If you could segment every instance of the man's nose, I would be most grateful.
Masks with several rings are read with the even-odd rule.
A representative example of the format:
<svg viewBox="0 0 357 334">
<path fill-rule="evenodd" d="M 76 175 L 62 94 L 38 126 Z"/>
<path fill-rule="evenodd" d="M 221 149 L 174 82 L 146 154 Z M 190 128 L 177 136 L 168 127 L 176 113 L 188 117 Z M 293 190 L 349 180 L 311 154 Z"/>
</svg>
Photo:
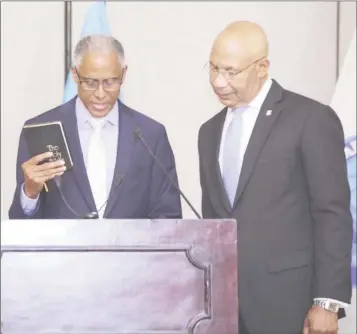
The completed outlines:
<svg viewBox="0 0 357 334">
<path fill-rule="evenodd" d="M 228 84 L 227 80 L 226 79 L 221 73 L 217 73 L 217 74 L 212 83 L 213 83 L 214 87 L 219 88 L 223 88 L 227 86 Z"/>
<path fill-rule="evenodd" d="M 96 91 L 95 90 L 95 95 L 98 99 L 102 99 L 104 98 L 106 94 L 104 89 L 103 88 L 102 84 L 99 84 L 99 85 Z"/>
</svg>

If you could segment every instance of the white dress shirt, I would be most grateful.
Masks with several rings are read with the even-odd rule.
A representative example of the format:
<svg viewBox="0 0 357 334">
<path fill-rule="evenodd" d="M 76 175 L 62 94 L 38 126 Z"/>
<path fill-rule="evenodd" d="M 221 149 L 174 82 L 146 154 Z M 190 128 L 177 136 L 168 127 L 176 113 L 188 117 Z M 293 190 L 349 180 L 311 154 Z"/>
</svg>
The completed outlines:
<svg viewBox="0 0 357 334">
<path fill-rule="evenodd" d="M 242 135 L 240 143 L 240 150 L 239 148 L 241 165 L 237 167 L 239 168 L 239 173 L 240 173 L 245 152 L 253 130 L 256 121 L 261 108 L 265 100 L 272 85 L 272 79 L 269 77 L 258 94 L 249 104 L 245 109 L 242 114 L 242 120 L 243 124 L 242 131 Z M 233 108 L 228 108 L 226 115 L 225 121 L 223 127 L 221 141 L 220 145 L 219 160 L 220 169 L 222 174 L 223 168 L 223 149 L 225 141 L 227 129 L 229 125 L 232 120 L 233 114 L 236 111 L 231 109 Z M 342 308 L 347 308 L 348 304 L 335 300 L 331 299 L 321 298 L 316 298 L 316 300 L 328 300 L 340 304 Z"/>
<path fill-rule="evenodd" d="M 242 114 L 243 130 L 240 143 L 240 161 L 243 162 L 244 155 L 250 138 L 257 118 L 260 110 L 267 95 L 270 89 L 273 81 L 269 78 L 265 83 L 262 88 L 258 95 L 253 99 L 245 109 Z M 223 148 L 225 141 L 227 129 L 229 125 L 232 120 L 233 114 L 235 112 L 232 108 L 228 108 L 223 128 L 220 147 L 219 160 L 220 168 L 222 173 L 223 161 Z M 242 165 L 238 166 L 240 172 Z"/>
</svg>

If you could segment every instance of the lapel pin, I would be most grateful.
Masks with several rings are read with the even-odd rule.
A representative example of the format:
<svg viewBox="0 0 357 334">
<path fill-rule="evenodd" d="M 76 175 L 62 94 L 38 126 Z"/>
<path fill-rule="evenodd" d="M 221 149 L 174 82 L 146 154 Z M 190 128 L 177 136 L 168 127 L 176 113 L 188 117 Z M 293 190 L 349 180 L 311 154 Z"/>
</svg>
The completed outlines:
<svg viewBox="0 0 357 334">
<path fill-rule="evenodd" d="M 272 114 L 272 110 L 267 110 L 266 112 L 266 116 L 271 116 Z"/>
</svg>

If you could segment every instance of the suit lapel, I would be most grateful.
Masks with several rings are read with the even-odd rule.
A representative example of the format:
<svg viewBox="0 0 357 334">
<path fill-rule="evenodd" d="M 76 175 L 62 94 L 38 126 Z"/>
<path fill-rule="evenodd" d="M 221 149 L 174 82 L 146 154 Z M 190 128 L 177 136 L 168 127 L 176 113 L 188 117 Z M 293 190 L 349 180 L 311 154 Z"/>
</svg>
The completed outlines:
<svg viewBox="0 0 357 334">
<path fill-rule="evenodd" d="M 253 130 L 245 153 L 239 182 L 234 204 L 236 205 L 245 189 L 250 178 L 253 170 L 261 151 L 276 120 L 281 110 L 281 106 L 278 102 L 282 99 L 283 91 L 282 87 L 273 80 L 272 86 L 261 108 Z"/>
<path fill-rule="evenodd" d="M 111 189 L 110 191 L 109 198 L 104 215 L 106 217 L 110 214 L 118 198 L 120 191 L 120 187 L 123 182 L 126 174 L 130 165 L 135 139 L 134 130 L 135 132 L 136 126 L 135 121 L 131 112 L 129 108 L 119 101 L 119 123 L 118 140 L 116 162 Z"/>
<path fill-rule="evenodd" d="M 63 124 L 67 139 L 70 152 L 72 157 L 73 163 L 73 167 L 72 171 L 75 177 L 77 185 L 80 190 L 85 201 L 91 211 L 95 211 L 95 204 L 88 179 L 79 137 L 77 125 L 77 120 L 75 112 L 75 104 L 76 98 L 74 98 L 65 105 L 64 106 Z"/>
<path fill-rule="evenodd" d="M 224 208 L 229 212 L 231 211 L 229 200 L 226 192 L 222 177 L 219 161 L 220 148 L 223 129 L 224 124 L 227 111 L 227 108 L 225 108 L 218 114 L 213 126 L 214 128 L 212 132 L 214 134 L 213 139 L 214 155 L 212 160 L 214 163 L 211 162 L 207 165 L 212 167 L 212 172 L 209 174 L 212 174 L 213 180 L 216 181 L 214 184 L 218 184 L 218 189 L 219 197 Z"/>
</svg>

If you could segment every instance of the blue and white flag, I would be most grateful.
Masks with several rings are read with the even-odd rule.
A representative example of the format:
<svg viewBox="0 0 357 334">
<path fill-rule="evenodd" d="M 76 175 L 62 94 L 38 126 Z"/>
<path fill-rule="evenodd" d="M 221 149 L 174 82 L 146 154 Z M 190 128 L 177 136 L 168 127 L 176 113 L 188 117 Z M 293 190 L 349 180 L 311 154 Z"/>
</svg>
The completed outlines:
<svg viewBox="0 0 357 334">
<path fill-rule="evenodd" d="M 85 18 L 80 37 L 81 38 L 91 35 L 97 34 L 104 35 L 111 35 L 109 21 L 107 14 L 106 4 L 105 1 L 95 1 L 89 8 Z M 66 82 L 66 85 L 64 91 L 63 103 L 68 101 L 77 95 L 77 86 L 73 80 L 71 71 L 69 71 Z"/>
</svg>

